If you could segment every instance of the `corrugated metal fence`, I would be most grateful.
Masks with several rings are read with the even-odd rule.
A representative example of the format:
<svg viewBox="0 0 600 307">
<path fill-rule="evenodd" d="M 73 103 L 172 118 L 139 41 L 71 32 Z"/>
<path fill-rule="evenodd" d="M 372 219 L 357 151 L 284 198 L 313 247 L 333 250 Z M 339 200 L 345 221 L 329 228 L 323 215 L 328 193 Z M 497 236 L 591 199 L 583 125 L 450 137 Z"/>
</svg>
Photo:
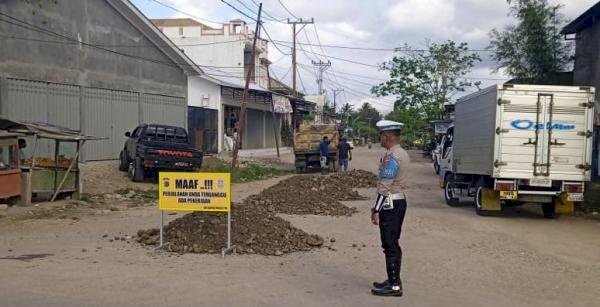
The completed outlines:
<svg viewBox="0 0 600 307">
<path fill-rule="evenodd" d="M 85 134 L 109 138 L 101 141 L 92 141 L 85 145 L 83 153 L 83 159 L 94 160 L 117 159 L 124 142 L 124 133 L 131 130 L 141 123 L 155 123 L 175 125 L 186 127 L 187 117 L 187 105 L 184 97 L 176 97 L 144 93 L 86 87 L 18 79 L 6 78 L 4 82 L 0 82 L 0 93 L 4 92 L 0 111 L 3 115 L 16 120 L 45 122 L 81 131 Z M 50 142 L 41 143 L 40 152 L 45 155 L 53 154 L 53 146 Z"/>
</svg>

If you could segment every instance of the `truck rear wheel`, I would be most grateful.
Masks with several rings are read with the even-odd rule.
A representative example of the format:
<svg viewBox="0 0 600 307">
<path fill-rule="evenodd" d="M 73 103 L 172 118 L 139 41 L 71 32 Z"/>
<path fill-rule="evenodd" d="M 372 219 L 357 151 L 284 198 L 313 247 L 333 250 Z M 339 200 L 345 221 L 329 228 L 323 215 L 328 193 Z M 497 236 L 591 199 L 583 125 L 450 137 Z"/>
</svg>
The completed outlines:
<svg viewBox="0 0 600 307">
<path fill-rule="evenodd" d="M 500 211 L 496 210 L 486 210 L 485 208 L 492 206 L 497 207 L 500 201 L 499 197 L 496 197 L 494 191 L 488 188 L 482 186 L 478 186 L 475 197 L 475 210 L 478 215 L 483 216 L 489 216 Z M 488 202 L 496 202 L 490 205 Z"/>
<path fill-rule="evenodd" d="M 549 219 L 553 219 L 557 217 L 556 212 L 556 208 L 554 203 L 543 203 L 542 206 L 542 210 L 544 217 Z"/>
<path fill-rule="evenodd" d="M 454 187 L 454 182 L 453 175 L 449 174 L 445 176 L 444 181 L 444 195 L 447 205 L 454 207 L 459 205 L 460 203 L 459 198 L 455 196 Z"/>
<path fill-rule="evenodd" d="M 130 176 L 132 181 L 136 182 L 140 182 L 144 181 L 145 177 L 145 169 L 144 171 L 143 163 L 139 157 L 136 157 L 135 159 L 132 167 Z"/>
<path fill-rule="evenodd" d="M 121 151 L 120 153 L 119 160 L 119 170 L 122 171 L 127 171 L 129 168 L 129 164 L 125 151 Z"/>
</svg>

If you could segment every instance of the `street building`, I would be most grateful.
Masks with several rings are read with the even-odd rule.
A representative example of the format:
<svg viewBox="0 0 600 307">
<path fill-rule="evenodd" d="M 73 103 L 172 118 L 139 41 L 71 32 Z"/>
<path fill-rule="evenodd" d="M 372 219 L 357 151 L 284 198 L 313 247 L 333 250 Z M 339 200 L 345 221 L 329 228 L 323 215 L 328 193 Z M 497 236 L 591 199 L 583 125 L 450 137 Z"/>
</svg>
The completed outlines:
<svg viewBox="0 0 600 307">
<path fill-rule="evenodd" d="M 572 76 L 573 80 L 573 85 L 588 86 L 594 86 L 596 90 L 595 118 L 594 119 L 594 158 L 593 165 L 595 175 L 600 175 L 600 169 L 598 166 L 600 151 L 598 147 L 600 143 L 600 102 L 600 24 L 598 21 L 600 17 L 600 1 L 583 13 L 562 29 L 561 34 L 564 34 L 566 39 L 575 41 L 575 56 L 574 67 Z"/>
<path fill-rule="evenodd" d="M 187 114 L 188 76 L 198 76 L 203 72 L 161 32 L 128 0 L 45 1 L 40 3 L 14 0 L 0 2 L 0 102 L 0 114 L 14 120 L 43 122 L 80 131 L 84 134 L 108 138 L 85 145 L 82 157 L 87 160 L 117 159 L 123 145 L 125 132 L 134 128 L 141 123 L 156 123 L 186 126 Z M 47 144 L 38 149 L 38 153 L 51 151 L 51 144 Z"/>
<path fill-rule="evenodd" d="M 178 19 L 156 19 L 151 21 L 206 73 L 200 76 L 191 76 L 188 81 L 189 130 L 195 141 L 195 146 L 209 152 L 222 152 L 226 147 L 225 139 L 236 137 L 239 126 L 241 105 L 246 74 L 251 70 L 246 123 L 242 140 L 242 149 L 257 149 L 272 148 L 276 147 L 275 132 L 281 130 L 282 120 L 288 118 L 292 110 L 288 94 L 272 92 L 269 88 L 268 61 L 268 42 L 261 38 L 257 39 L 255 56 L 251 59 L 254 33 L 243 20 L 236 19 L 222 24 L 221 28 L 215 28 L 188 18 Z M 281 88 L 281 82 L 277 82 L 276 86 Z"/>
</svg>

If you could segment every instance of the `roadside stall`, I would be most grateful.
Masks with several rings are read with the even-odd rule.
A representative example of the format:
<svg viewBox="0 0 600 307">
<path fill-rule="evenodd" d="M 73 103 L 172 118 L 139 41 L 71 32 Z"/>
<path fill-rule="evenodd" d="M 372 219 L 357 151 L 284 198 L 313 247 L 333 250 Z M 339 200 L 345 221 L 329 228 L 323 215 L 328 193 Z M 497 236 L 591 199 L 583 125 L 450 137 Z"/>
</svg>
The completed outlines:
<svg viewBox="0 0 600 307">
<path fill-rule="evenodd" d="M 31 205 L 32 197 L 43 198 L 53 201 L 59 196 L 69 196 L 74 199 L 78 199 L 81 191 L 81 179 L 79 167 L 79 159 L 81 150 L 86 141 L 101 139 L 95 137 L 83 135 L 80 132 L 61 127 L 40 123 L 18 122 L 0 117 L 0 130 L 4 130 L 9 133 L 18 134 L 27 139 L 29 144 L 25 145 L 30 148 L 30 158 L 21 157 L 19 162 L 21 178 L 21 189 L 20 193 L 22 205 Z M 42 140 L 47 140 L 44 145 L 48 144 L 54 150 L 41 150 Z"/>
<path fill-rule="evenodd" d="M 19 198 L 21 191 L 21 174 L 19 154 L 19 138 L 24 135 L 17 133 L 11 133 L 0 131 L 0 201 L 10 203 Z"/>
</svg>

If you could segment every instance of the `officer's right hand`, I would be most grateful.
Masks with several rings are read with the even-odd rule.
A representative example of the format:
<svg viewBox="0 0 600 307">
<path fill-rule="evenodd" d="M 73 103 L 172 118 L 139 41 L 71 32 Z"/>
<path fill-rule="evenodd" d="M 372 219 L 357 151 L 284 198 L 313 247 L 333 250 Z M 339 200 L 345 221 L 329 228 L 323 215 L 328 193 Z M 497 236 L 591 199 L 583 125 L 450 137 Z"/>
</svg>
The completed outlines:
<svg viewBox="0 0 600 307">
<path fill-rule="evenodd" d="M 375 212 L 371 213 L 371 221 L 374 225 L 378 225 L 379 223 L 379 216 L 378 212 Z"/>
</svg>

